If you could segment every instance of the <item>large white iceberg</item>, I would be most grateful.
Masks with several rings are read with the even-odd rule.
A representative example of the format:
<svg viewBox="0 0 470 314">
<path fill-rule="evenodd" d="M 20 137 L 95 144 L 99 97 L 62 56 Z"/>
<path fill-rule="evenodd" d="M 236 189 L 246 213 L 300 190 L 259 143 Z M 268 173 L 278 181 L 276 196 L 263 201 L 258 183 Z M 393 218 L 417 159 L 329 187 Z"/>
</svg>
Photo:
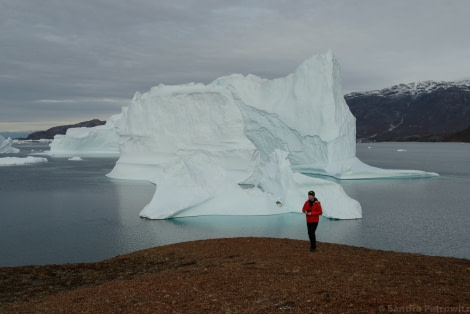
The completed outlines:
<svg viewBox="0 0 470 314">
<path fill-rule="evenodd" d="M 51 144 L 49 144 L 50 150 L 43 153 L 53 156 L 73 156 L 77 155 L 84 156 L 119 156 L 119 136 L 116 124 L 120 119 L 121 114 L 115 114 L 107 120 L 106 124 L 89 128 L 85 127 L 75 128 L 70 128 L 67 130 L 65 135 L 55 135 Z"/>
<path fill-rule="evenodd" d="M 313 178 L 300 173 L 328 175 L 341 179 L 348 179 L 433 176 L 437 174 L 410 170 L 385 170 L 366 165 L 356 158 L 355 121 L 344 100 L 341 88 L 339 66 L 332 52 L 309 58 L 297 68 L 295 72 L 285 77 L 269 80 L 252 75 L 244 76 L 236 74 L 219 78 L 207 85 L 192 83 L 173 86 L 159 85 L 142 94 L 136 93 L 130 105 L 122 109 L 122 113 L 113 117 L 104 128 L 69 130 L 65 136 L 56 137 L 51 145 L 51 154 L 85 155 L 96 151 L 117 153 L 119 147 L 120 158 L 108 176 L 114 178 L 152 181 L 156 186 L 156 192 L 150 203 L 139 214 L 152 219 L 204 215 L 266 215 L 300 211 L 308 189 L 314 189 L 322 203 L 325 217 L 344 219 L 361 218 L 361 208 L 358 202 L 348 197 L 337 183 Z"/>
<path fill-rule="evenodd" d="M 21 151 L 19 149 L 12 146 L 12 142 L 11 138 L 4 138 L 1 134 L 0 136 L 0 154 L 1 154 L 17 153 Z"/>
<path fill-rule="evenodd" d="M 158 85 L 145 94 L 136 93 L 130 105 L 124 108 L 118 126 L 120 137 L 120 158 L 108 176 L 121 179 L 148 180 L 156 184 L 156 192 L 152 200 L 141 212 L 141 216 L 156 219 L 200 215 L 265 215 L 300 211 L 309 189 L 316 189 L 327 217 L 342 219 L 361 218 L 360 204 L 347 196 L 338 184 L 305 176 L 291 169 L 304 169 L 324 170 L 327 166 L 355 158 L 355 121 L 342 97 L 340 86 L 336 81 L 339 77 L 338 65 L 331 52 L 307 60 L 294 73 L 283 78 L 267 80 L 251 75 L 247 76 L 235 75 L 222 77 L 207 85 L 193 83 L 174 86 Z"/>
</svg>

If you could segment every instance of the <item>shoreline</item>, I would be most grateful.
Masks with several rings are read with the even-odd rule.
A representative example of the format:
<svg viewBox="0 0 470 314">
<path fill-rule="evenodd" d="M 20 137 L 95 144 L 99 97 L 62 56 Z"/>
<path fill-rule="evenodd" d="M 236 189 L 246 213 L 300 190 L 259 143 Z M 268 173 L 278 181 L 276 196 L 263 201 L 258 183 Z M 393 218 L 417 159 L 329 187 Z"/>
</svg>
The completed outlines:
<svg viewBox="0 0 470 314">
<path fill-rule="evenodd" d="M 410 311 L 419 312 L 460 307 L 461 312 L 470 312 L 470 260 L 466 259 L 377 250 L 338 244 L 319 242 L 316 253 L 308 252 L 309 241 L 287 239 L 250 237 L 201 240 L 165 245 L 115 257 L 98 262 L 34 266 L 0 267 L 0 313 L 29 312 L 127 312 L 160 312 L 261 313 L 284 312 L 294 313 L 317 312 L 401 312 Z"/>
</svg>

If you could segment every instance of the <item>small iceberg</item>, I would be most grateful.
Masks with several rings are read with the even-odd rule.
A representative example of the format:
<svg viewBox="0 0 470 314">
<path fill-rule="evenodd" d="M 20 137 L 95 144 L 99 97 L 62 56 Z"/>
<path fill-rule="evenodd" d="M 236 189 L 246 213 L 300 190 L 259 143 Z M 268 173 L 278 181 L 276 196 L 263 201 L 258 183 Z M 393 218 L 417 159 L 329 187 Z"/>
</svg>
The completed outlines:
<svg viewBox="0 0 470 314">
<path fill-rule="evenodd" d="M 0 158 L 0 166 L 5 166 L 22 165 L 40 163 L 48 162 L 47 158 L 29 156 L 27 157 L 6 157 Z"/>
<path fill-rule="evenodd" d="M 4 137 L 0 135 L 0 154 L 17 153 L 21 152 L 20 151 L 20 150 L 11 146 L 12 142 L 11 138 L 9 138 L 5 139 Z"/>
</svg>

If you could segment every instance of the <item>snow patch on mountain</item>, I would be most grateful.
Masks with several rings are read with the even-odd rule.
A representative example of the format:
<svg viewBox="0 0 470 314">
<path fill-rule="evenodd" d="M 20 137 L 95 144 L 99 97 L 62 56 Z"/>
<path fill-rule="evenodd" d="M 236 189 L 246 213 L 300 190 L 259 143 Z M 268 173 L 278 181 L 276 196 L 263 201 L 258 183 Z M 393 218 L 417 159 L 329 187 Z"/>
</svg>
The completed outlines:
<svg viewBox="0 0 470 314">
<path fill-rule="evenodd" d="M 408 96 L 417 96 L 430 93 L 441 89 L 458 88 L 464 90 L 470 91 L 470 80 L 452 81 L 436 81 L 428 80 L 430 81 L 413 82 L 405 84 L 405 83 L 400 84 L 389 87 L 379 90 L 368 91 L 360 92 L 353 92 L 344 96 L 348 98 L 363 96 L 395 97 Z"/>
</svg>

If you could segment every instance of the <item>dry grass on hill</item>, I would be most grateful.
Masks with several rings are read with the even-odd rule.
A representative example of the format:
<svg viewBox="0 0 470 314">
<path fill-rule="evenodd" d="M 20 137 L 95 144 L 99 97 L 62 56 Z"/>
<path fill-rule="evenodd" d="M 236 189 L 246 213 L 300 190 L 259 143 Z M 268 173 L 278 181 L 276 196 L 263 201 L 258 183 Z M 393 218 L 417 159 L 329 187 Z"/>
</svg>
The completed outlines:
<svg viewBox="0 0 470 314">
<path fill-rule="evenodd" d="M 381 251 L 335 244 L 319 243 L 317 252 L 310 253 L 307 241 L 284 239 L 252 238 L 231 238 L 188 242 L 153 248 L 95 263 L 0 268 L 0 312 L 11 313 L 240 313 L 358 313 L 395 312 L 449 312 L 457 310 L 470 312 L 470 260 Z"/>
</svg>

